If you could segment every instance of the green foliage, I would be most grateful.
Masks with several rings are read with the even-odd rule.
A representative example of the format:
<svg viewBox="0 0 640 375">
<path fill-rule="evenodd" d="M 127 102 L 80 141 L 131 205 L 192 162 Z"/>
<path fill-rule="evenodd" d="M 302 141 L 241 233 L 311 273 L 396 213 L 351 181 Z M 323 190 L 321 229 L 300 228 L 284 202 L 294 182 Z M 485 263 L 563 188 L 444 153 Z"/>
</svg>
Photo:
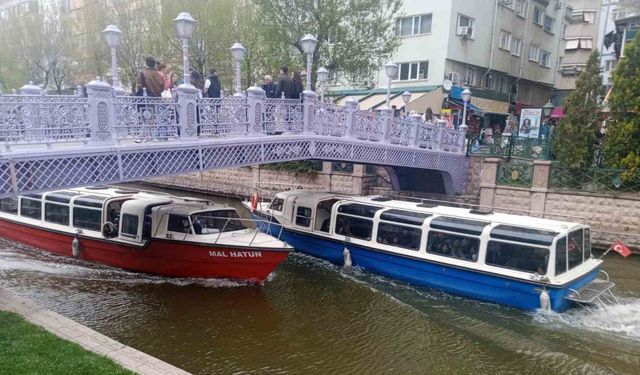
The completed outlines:
<svg viewBox="0 0 640 375">
<path fill-rule="evenodd" d="M 609 100 L 610 115 L 605 142 L 605 161 L 609 167 L 627 170 L 621 177 L 626 181 L 640 182 L 640 143 L 640 33 L 638 33 L 633 41 L 625 46 L 624 55 L 613 74 L 613 84 Z"/>
<path fill-rule="evenodd" d="M 598 129 L 599 116 L 601 109 L 599 102 L 604 97 L 604 90 L 600 73 L 598 52 L 594 51 L 589 59 L 585 70 L 576 82 L 576 89 L 567 96 L 564 102 L 564 109 L 567 115 L 559 124 L 556 135 L 555 153 L 559 162 L 570 170 L 577 170 L 590 167 L 593 161 L 595 136 Z"/>
<path fill-rule="evenodd" d="M 322 163 L 317 161 L 311 160 L 307 160 L 303 161 L 284 162 L 267 164 L 260 166 L 265 169 L 288 171 L 304 173 L 314 173 L 322 170 Z"/>
<path fill-rule="evenodd" d="M 87 351 L 78 345 L 61 339 L 39 327 L 30 324 L 16 314 L 0 311 L 0 374 L 49 374 L 53 375 L 82 374 L 134 374 L 104 357 Z"/>
</svg>

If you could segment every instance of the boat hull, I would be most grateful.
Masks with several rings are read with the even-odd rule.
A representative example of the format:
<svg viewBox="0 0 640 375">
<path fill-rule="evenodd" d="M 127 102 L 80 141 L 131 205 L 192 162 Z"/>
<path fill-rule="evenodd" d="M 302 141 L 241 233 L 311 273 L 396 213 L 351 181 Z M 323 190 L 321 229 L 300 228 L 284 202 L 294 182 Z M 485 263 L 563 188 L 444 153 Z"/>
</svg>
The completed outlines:
<svg viewBox="0 0 640 375">
<path fill-rule="evenodd" d="M 540 295 L 543 288 L 549 293 L 551 309 L 557 312 L 561 312 L 571 307 L 573 303 L 564 298 L 574 289 L 578 289 L 596 278 L 600 268 L 595 268 L 591 272 L 567 285 L 557 287 L 535 282 L 526 282 L 518 279 L 466 269 L 432 261 L 402 256 L 325 237 L 289 229 L 285 227 L 282 231 L 281 238 L 300 252 L 327 260 L 338 265 L 344 265 L 344 248 L 349 250 L 353 266 L 359 266 L 371 272 L 417 285 L 442 290 L 449 293 L 526 310 L 535 310 L 540 308 Z M 260 228 L 277 234 L 280 229 L 280 224 L 273 223 L 268 227 L 264 225 Z M 265 220 L 264 216 L 257 213 L 253 216 Z"/>
<path fill-rule="evenodd" d="M 267 249 L 252 247 L 218 245 L 153 238 L 144 246 L 137 246 L 109 240 L 45 229 L 11 221 L 0 219 L 0 236 L 18 242 L 53 253 L 65 256 L 73 256 L 72 241 L 77 237 L 80 247 L 78 259 L 134 271 L 174 277 L 195 278 L 226 278 L 261 282 L 281 263 L 285 260 L 291 250 L 286 248 L 280 249 Z"/>
</svg>

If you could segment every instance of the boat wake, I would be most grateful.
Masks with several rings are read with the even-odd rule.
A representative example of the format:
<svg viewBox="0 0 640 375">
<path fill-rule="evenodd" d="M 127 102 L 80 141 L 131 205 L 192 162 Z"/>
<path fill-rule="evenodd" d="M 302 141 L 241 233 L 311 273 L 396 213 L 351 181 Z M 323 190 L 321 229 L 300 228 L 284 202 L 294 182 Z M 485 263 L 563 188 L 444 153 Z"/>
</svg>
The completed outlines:
<svg viewBox="0 0 640 375">
<path fill-rule="evenodd" d="M 618 297 L 620 303 L 603 306 L 596 308 L 591 311 L 579 308 L 571 309 L 563 313 L 540 311 L 534 314 L 534 322 L 560 329 L 567 328 L 587 330 L 594 333 L 613 334 L 623 336 L 636 341 L 640 341 L 640 299 L 636 298 L 622 298 Z"/>
<path fill-rule="evenodd" d="M 0 275 L 4 273 L 15 276 L 21 273 L 36 273 L 68 279 L 137 285 L 142 284 L 170 284 L 178 286 L 186 286 L 190 285 L 214 288 L 230 288 L 254 285 L 253 283 L 226 279 L 173 278 L 141 273 L 130 272 L 125 270 L 86 262 L 81 260 L 59 256 L 35 250 L 29 247 L 0 240 Z M 271 280 L 276 275 L 270 275 Z"/>
</svg>

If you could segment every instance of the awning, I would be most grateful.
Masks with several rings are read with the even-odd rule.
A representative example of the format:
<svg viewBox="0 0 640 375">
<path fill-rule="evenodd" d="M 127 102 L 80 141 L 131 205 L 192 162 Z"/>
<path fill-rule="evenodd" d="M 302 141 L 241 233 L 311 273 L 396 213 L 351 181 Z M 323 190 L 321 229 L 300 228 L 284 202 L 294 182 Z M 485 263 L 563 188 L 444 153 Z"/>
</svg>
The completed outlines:
<svg viewBox="0 0 640 375">
<path fill-rule="evenodd" d="M 390 107 L 396 106 L 396 109 L 402 109 L 405 105 L 402 95 L 395 95 L 397 96 L 391 98 L 390 103 Z M 412 93 L 409 102 L 410 103 L 424 95 L 426 94 L 424 93 Z M 386 104 L 386 96 L 384 97 L 385 101 L 372 108 L 375 110 L 382 109 Z"/>
<path fill-rule="evenodd" d="M 338 99 L 335 103 L 335 104 L 344 106 L 345 104 L 346 106 L 346 100 L 350 98 L 354 99 L 354 100 L 358 101 L 365 97 L 367 95 L 352 95 L 350 96 L 344 96 Z"/>
<path fill-rule="evenodd" d="M 464 110 L 464 102 L 460 99 L 449 98 L 449 103 L 455 107 L 460 110 Z M 477 115 L 482 115 L 483 111 L 479 108 L 473 104 L 469 102 L 468 104 L 467 102 L 467 111 L 471 111 L 475 113 Z"/>
<path fill-rule="evenodd" d="M 386 101 L 386 94 L 374 94 L 362 100 L 359 104 L 360 110 L 368 110 Z"/>
<path fill-rule="evenodd" d="M 563 107 L 555 107 L 552 111 L 550 117 L 550 118 L 559 119 L 564 118 L 565 116 L 565 114 L 563 110 Z"/>
</svg>

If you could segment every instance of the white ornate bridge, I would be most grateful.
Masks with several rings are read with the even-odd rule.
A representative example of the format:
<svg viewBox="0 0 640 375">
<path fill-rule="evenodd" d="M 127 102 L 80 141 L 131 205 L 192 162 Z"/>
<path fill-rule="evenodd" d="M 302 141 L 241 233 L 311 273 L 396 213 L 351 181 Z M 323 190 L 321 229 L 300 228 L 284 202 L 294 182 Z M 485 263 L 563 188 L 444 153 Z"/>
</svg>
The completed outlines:
<svg viewBox="0 0 640 375">
<path fill-rule="evenodd" d="M 319 102 L 315 93 L 305 90 L 303 100 L 279 99 L 266 99 L 263 90 L 257 87 L 248 88 L 247 97 L 240 96 L 218 99 L 198 99 L 194 86 L 184 85 L 178 88 L 174 99 L 116 96 L 111 86 L 98 78 L 86 85 L 88 96 L 44 96 L 38 87 L 26 85 L 18 95 L 0 95 L 0 197 L 9 195 L 109 182 L 121 182 L 196 171 L 294 160 L 315 159 L 442 170 L 450 191 L 460 192 L 465 187 L 467 164 L 464 152 L 465 132 L 424 124 L 419 116 L 403 119 L 397 118 L 387 109 L 376 112 L 359 110 L 357 100 L 347 101 L 345 107 Z"/>
</svg>

